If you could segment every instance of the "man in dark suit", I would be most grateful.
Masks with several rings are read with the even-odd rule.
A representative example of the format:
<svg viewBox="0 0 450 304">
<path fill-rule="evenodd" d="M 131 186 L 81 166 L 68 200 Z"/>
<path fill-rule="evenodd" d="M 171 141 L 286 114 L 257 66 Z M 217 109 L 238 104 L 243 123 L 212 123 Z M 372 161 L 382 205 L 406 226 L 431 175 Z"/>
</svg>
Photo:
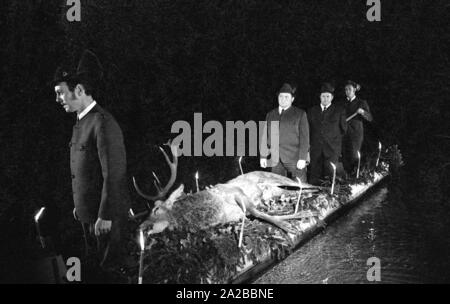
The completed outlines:
<svg viewBox="0 0 450 304">
<path fill-rule="evenodd" d="M 360 90 L 360 85 L 350 80 L 346 82 L 345 91 L 347 99 L 345 104 L 346 112 L 346 116 L 351 117 L 354 113 L 358 114 L 348 121 L 348 129 L 343 139 L 343 161 L 344 167 L 347 173 L 352 173 L 357 165 L 358 161 L 358 156 L 357 154 L 361 149 L 364 137 L 364 129 L 363 122 L 366 121 L 372 122 L 373 118 L 366 100 L 361 99 L 356 96 L 356 92 Z"/>
<path fill-rule="evenodd" d="M 339 158 L 341 154 L 342 138 L 347 129 L 346 117 L 344 108 L 338 105 L 332 103 L 334 96 L 334 88 L 330 83 L 326 83 L 321 86 L 320 105 L 316 105 L 309 109 L 308 113 L 308 117 L 310 128 L 310 138 L 311 144 L 310 153 L 311 157 L 310 172 L 310 177 L 309 182 L 312 184 L 319 184 L 321 179 L 326 175 L 332 176 L 332 170 L 331 161 L 337 168 L 337 175 L 343 175 L 342 167 L 339 163 Z"/>
<path fill-rule="evenodd" d="M 130 204 L 126 173 L 126 154 L 122 132 L 118 124 L 111 114 L 98 105 L 94 99 L 96 86 L 101 74 L 101 68 L 97 58 L 93 53 L 86 51 L 83 56 L 76 72 L 71 73 L 61 67 L 57 71 L 53 82 L 56 94 L 56 102 L 62 105 L 67 113 L 77 112 L 77 121 L 73 128 L 72 138 L 70 142 L 70 163 L 74 204 L 74 217 L 82 223 L 83 229 L 89 238 L 96 237 L 97 255 L 101 267 L 106 270 L 118 267 L 124 257 L 121 243 L 127 219 L 127 214 Z"/>
<path fill-rule="evenodd" d="M 267 129 L 271 131 L 271 123 L 275 121 L 279 123 L 279 154 L 279 160 L 276 165 L 272 168 L 272 172 L 285 176 L 289 172 L 293 178 L 298 177 L 302 182 L 306 182 L 306 167 L 308 158 L 309 144 L 309 129 L 306 112 L 292 105 L 294 98 L 295 90 L 291 85 L 286 83 L 281 88 L 278 93 L 278 100 L 279 106 L 266 115 Z M 266 158 L 262 157 L 260 161 L 261 167 L 266 168 L 268 163 Z"/>
</svg>

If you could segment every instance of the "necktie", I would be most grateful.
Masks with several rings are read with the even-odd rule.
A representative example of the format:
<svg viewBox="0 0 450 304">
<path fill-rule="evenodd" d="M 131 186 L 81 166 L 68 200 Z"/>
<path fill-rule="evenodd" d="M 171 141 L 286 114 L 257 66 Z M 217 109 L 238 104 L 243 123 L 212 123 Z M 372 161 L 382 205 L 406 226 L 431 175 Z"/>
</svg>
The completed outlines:
<svg viewBox="0 0 450 304">
<path fill-rule="evenodd" d="M 327 107 L 323 107 L 322 109 L 321 116 L 321 120 L 324 120 L 325 114 L 325 110 L 326 112 Z"/>
</svg>

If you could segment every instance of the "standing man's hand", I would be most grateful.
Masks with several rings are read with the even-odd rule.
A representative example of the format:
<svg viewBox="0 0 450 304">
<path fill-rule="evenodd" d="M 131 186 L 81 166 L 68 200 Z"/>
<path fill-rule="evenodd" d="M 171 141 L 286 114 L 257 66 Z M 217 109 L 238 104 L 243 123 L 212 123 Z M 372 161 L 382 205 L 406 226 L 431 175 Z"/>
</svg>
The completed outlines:
<svg viewBox="0 0 450 304">
<path fill-rule="evenodd" d="M 300 170 L 304 169 L 306 166 L 306 161 L 304 160 L 298 160 L 297 164 L 297 168 Z"/>
<path fill-rule="evenodd" d="M 98 218 L 95 224 L 94 231 L 95 229 L 95 235 L 98 236 L 109 233 L 111 229 L 112 223 L 112 221 L 110 220 L 104 220 L 100 218 Z"/>
<path fill-rule="evenodd" d="M 365 114 L 364 113 L 364 110 L 362 108 L 358 108 L 357 113 L 361 115 Z"/>
<path fill-rule="evenodd" d="M 261 158 L 260 161 L 260 165 L 262 168 L 266 168 L 267 166 L 267 159 Z"/>
<path fill-rule="evenodd" d="M 76 221 L 80 221 L 79 220 L 78 216 L 76 212 L 76 208 L 74 208 L 73 211 L 73 216 Z"/>
</svg>

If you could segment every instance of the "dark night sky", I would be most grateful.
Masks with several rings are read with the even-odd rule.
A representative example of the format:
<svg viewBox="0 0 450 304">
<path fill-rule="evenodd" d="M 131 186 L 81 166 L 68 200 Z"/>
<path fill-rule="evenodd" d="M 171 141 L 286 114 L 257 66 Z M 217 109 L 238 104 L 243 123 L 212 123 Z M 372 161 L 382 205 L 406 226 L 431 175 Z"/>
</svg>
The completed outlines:
<svg viewBox="0 0 450 304">
<path fill-rule="evenodd" d="M 118 1 L 82 1 L 81 22 L 66 21 L 66 1 L 25 1 L 7 0 L 0 3 L 0 54 L 3 62 L 0 69 L 0 137 L 2 148 L 0 163 L 0 231 L 12 231 L 7 235 L 0 232 L 0 239 L 10 240 L 25 235 L 27 240 L 33 240 L 31 216 L 42 204 L 50 208 L 48 230 L 61 231 L 72 225 L 64 222 L 72 207 L 70 184 L 68 144 L 74 117 L 65 113 L 55 102 L 53 90 L 49 83 L 57 66 L 63 62 L 74 65 L 84 49 L 89 48 L 97 54 L 104 66 L 105 78 L 101 93 L 95 100 L 113 113 L 123 128 L 126 142 L 129 174 L 150 182 L 151 170 L 164 171 L 162 159 L 154 145 L 167 141 L 172 123 L 177 120 L 193 120 L 193 112 L 203 112 L 203 120 L 263 120 L 266 112 L 276 106 L 276 92 L 283 82 L 294 82 L 298 85 L 297 106 L 306 108 L 318 102 L 318 91 L 322 81 L 333 81 L 338 89 L 337 99 L 343 98 L 343 82 L 350 78 L 362 84 L 360 95 L 368 99 L 376 121 L 367 128 L 369 142 L 398 143 L 403 150 L 433 154 L 422 144 L 424 139 L 437 134 L 448 134 L 450 116 L 444 104 L 448 103 L 450 77 L 449 64 L 449 29 L 447 25 L 450 7 L 447 1 L 382 1 L 382 22 L 368 22 L 366 18 L 366 1 L 279 1 L 259 0 L 219 1 L 213 0 L 185 1 L 124 1 L 122 6 Z M 196 167 L 204 171 L 204 184 L 214 184 L 235 174 L 234 159 L 207 159 L 199 157 L 191 160 L 181 158 L 180 179 L 190 185 Z M 256 169 L 256 158 L 247 160 L 247 167 Z M 24 253 L 8 249 L 7 255 L 19 255 Z M 135 206 L 141 206 L 136 196 Z"/>
</svg>

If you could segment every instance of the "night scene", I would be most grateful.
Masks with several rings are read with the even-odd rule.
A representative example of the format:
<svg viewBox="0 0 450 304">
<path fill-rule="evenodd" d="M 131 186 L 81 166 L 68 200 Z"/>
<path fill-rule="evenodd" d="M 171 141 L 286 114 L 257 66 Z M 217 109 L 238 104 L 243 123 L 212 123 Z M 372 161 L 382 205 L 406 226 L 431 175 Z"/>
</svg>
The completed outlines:
<svg viewBox="0 0 450 304">
<path fill-rule="evenodd" d="M 332 0 L 328 1 L 224 0 L 84 0 L 30 1 L 7 0 L 0 3 L 0 144 L 0 284 L 168 284 L 178 286 L 169 292 L 175 300 L 248 299 L 281 299 L 276 286 L 298 284 L 411 284 L 450 283 L 450 112 L 448 107 L 450 92 L 450 32 L 448 26 L 449 1 Z M 207 286 L 222 286 L 216 293 Z"/>
</svg>

